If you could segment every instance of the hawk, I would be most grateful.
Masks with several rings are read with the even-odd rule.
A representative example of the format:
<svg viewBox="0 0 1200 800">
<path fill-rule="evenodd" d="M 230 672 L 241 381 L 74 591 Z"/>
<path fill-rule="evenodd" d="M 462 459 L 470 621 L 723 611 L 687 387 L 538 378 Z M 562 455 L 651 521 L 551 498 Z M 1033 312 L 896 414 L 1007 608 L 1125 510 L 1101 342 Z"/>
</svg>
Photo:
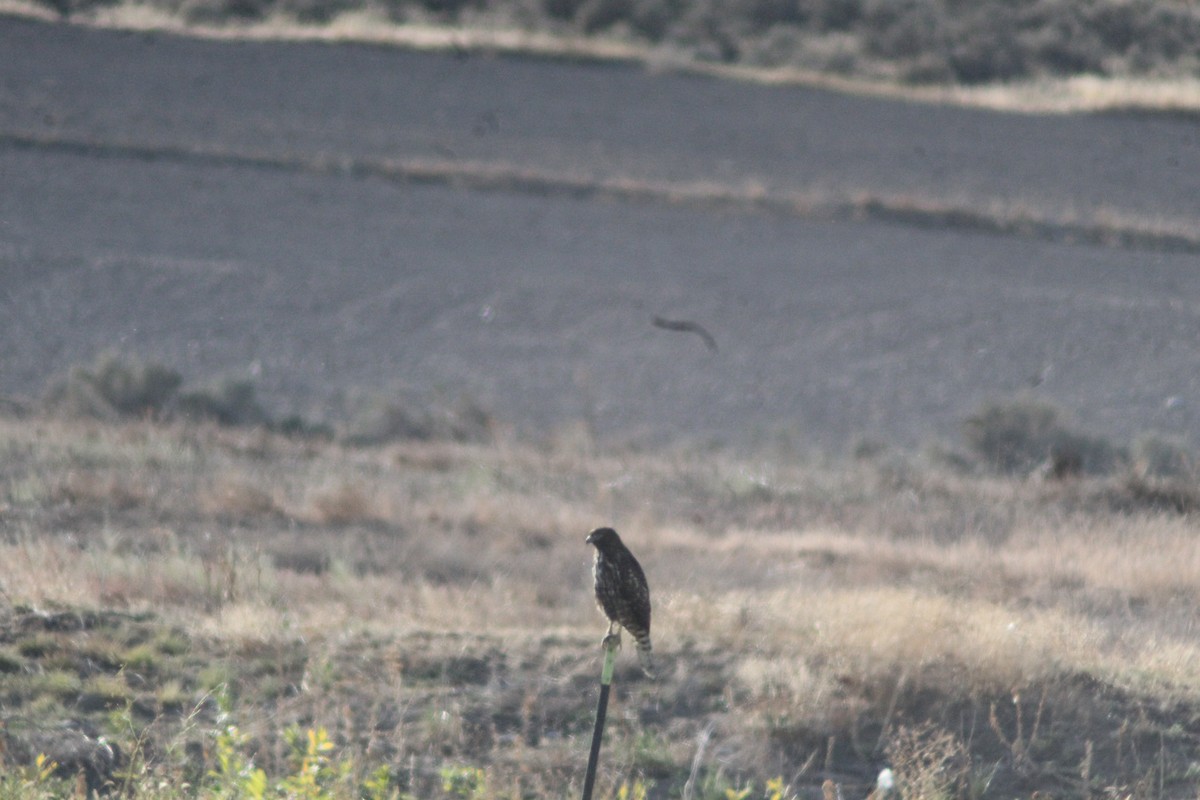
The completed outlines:
<svg viewBox="0 0 1200 800">
<path fill-rule="evenodd" d="M 651 609 L 648 585 L 643 571 L 637 560 L 612 528 L 598 528 L 587 535 L 586 542 L 596 547 L 593 569 L 595 593 L 598 605 L 610 621 L 606 644 L 614 639 L 620 643 L 620 628 L 627 630 L 636 640 L 639 660 L 643 670 L 649 677 L 653 677 L 652 649 L 650 637 Z"/>
</svg>

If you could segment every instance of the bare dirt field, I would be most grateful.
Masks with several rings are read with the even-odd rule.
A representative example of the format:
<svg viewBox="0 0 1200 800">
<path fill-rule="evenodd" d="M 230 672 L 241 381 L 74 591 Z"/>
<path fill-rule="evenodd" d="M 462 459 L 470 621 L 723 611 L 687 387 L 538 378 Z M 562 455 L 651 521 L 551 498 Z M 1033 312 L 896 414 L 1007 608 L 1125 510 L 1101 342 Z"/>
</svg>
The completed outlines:
<svg viewBox="0 0 1200 800">
<path fill-rule="evenodd" d="M 587 421 L 599 433 L 745 441 L 783 431 L 808 445 L 837 451 L 863 435 L 911 446 L 935 436 L 953 439 L 963 418 L 986 400 L 1027 391 L 1072 411 L 1086 428 L 1124 440 L 1148 430 L 1194 439 L 1200 419 L 1191 408 L 1198 372 L 1195 255 L 1200 173 L 1194 123 L 1165 117 L 1009 115 L 644 72 L 632 66 L 427 54 L 353 45 L 233 43 L 83 29 L 8 19 L 0 27 L 8 62 L 1 95 L 0 324 L 6 345 L 0 391 L 36 397 L 51 377 L 106 350 L 166 362 L 197 383 L 231 376 L 252 378 L 273 410 L 344 420 L 364 394 L 437 391 L 443 400 L 469 395 L 504 422 L 536 428 Z M 719 347 L 651 326 L 653 316 L 694 319 L 712 333 Z"/>
</svg>

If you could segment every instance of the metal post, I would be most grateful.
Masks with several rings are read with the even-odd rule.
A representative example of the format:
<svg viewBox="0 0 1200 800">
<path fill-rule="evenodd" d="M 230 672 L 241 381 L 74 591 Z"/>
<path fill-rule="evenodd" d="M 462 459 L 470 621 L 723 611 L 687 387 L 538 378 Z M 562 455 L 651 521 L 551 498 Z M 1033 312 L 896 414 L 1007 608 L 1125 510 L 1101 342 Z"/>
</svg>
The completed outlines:
<svg viewBox="0 0 1200 800">
<path fill-rule="evenodd" d="M 608 700 L 613 674 L 618 642 L 615 637 L 604 640 L 605 656 L 601 678 L 600 693 L 597 706 L 595 724 L 588 763 L 585 778 L 582 800 L 591 800 L 605 721 Z"/>
</svg>

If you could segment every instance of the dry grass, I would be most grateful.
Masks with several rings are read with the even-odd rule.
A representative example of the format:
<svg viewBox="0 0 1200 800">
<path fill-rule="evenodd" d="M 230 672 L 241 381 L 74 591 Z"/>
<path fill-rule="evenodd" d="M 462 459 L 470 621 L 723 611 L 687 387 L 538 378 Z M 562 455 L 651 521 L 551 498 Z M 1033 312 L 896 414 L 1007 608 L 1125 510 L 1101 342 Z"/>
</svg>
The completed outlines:
<svg viewBox="0 0 1200 800">
<path fill-rule="evenodd" d="M 1182 725 L 1161 755 L 1173 787 L 1194 791 L 1186 770 L 1197 738 L 1188 721 L 1200 705 L 1200 654 L 1193 618 L 1200 585 L 1200 550 L 1191 516 L 1114 512 L 1101 499 L 1114 479 L 1082 479 L 1065 485 L 956 475 L 919 462 L 826 466 L 716 454 L 595 453 L 582 460 L 569 448 L 423 442 L 357 450 L 208 427 L 0 420 L 3 595 L 18 616 L 69 608 L 151 613 L 204 665 L 139 673 L 141 683 L 103 683 L 90 673 L 38 701 L 26 678 L 5 690 L 51 715 L 69 713 L 74 692 L 144 695 L 153 707 L 189 708 L 204 689 L 224 680 L 254 686 L 270 709 L 252 734 L 272 742 L 287 720 L 344 716 L 355 732 L 378 716 L 391 744 L 345 732 L 346 745 L 393 760 L 408 752 L 428 780 L 447 759 L 487 765 L 491 780 L 513 780 L 540 796 L 567 790 L 586 729 L 601 624 L 590 600 L 585 532 L 594 525 L 613 522 L 639 554 L 654 587 L 656 648 L 665 678 L 657 685 L 633 681 L 632 661 L 622 655 L 610 789 L 637 775 L 682 786 L 700 730 L 713 725 L 714 753 L 744 776 L 780 776 L 816 786 L 827 774 L 862 789 L 886 751 L 917 761 L 967 752 L 972 774 L 953 778 L 959 794 L 987 758 L 1018 764 L 996 785 L 1083 793 L 1053 765 L 1084 758 L 1070 726 L 1082 727 L 1094 759 L 1111 759 L 1096 779 L 1129 786 L 1139 777 L 1129 744 Z M 65 635 L 38 633 L 40 644 L 14 663 L 50 658 L 72 678 Z M 193 663 L 174 646 L 162 656 L 135 640 L 137 663 Z M 1054 715 L 1034 737 L 1029 726 L 1043 705 Z M 1147 723 L 1145 708 L 1180 709 Z"/>
</svg>

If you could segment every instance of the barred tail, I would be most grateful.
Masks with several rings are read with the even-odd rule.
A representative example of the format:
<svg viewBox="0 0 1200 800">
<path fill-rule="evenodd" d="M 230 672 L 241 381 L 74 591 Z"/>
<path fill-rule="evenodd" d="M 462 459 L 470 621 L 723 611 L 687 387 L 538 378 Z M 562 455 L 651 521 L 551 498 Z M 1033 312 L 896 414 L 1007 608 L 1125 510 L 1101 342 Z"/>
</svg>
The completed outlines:
<svg viewBox="0 0 1200 800">
<path fill-rule="evenodd" d="M 636 638 L 637 642 L 637 652 L 640 664 L 645 674 L 651 679 L 655 679 L 655 673 L 652 655 L 652 646 L 648 635 L 643 635 Z"/>
</svg>

